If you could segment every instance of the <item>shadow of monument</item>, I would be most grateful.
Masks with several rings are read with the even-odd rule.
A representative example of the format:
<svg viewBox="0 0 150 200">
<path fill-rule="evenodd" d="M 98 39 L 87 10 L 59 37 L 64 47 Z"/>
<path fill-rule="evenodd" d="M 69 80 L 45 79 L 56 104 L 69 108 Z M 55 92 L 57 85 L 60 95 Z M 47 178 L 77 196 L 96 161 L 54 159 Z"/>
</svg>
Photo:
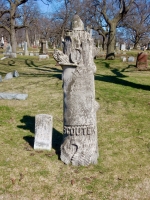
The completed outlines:
<svg viewBox="0 0 150 200">
<path fill-rule="evenodd" d="M 63 137 L 63 135 L 58 131 L 54 128 L 53 127 L 52 140 L 52 147 L 55 151 L 58 156 L 58 160 L 60 157 L 60 147 L 62 143 Z M 19 121 L 22 123 L 24 123 L 24 125 L 20 125 L 16 127 L 26 130 L 30 130 L 29 131 L 34 134 L 35 132 L 35 118 L 34 116 L 30 116 L 26 115 Z M 34 147 L 34 136 L 28 135 L 29 136 L 24 136 L 23 138 L 33 149 Z"/>
<path fill-rule="evenodd" d="M 119 69 L 113 69 L 111 70 L 108 63 L 105 63 L 105 67 L 109 69 L 110 69 L 111 72 L 115 75 L 117 76 L 110 75 L 106 75 L 96 74 L 95 76 L 95 80 L 107 82 L 111 83 L 118 84 L 125 86 L 128 86 L 133 88 L 145 90 L 150 91 L 150 86 L 148 85 L 144 85 L 136 83 L 135 83 L 122 79 L 129 76 L 126 76 L 121 73 L 122 71 L 117 70 Z M 129 69 L 129 66 L 128 67 Z"/>
</svg>

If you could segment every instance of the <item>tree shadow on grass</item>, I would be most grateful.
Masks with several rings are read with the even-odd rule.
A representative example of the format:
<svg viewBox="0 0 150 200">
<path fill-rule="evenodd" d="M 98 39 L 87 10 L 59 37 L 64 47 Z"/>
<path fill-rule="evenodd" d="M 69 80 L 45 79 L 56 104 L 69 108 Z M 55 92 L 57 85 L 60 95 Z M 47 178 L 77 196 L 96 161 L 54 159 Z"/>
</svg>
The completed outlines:
<svg viewBox="0 0 150 200">
<path fill-rule="evenodd" d="M 110 69 L 110 70 L 114 75 L 110 76 L 112 75 L 106 75 L 96 74 L 95 76 L 95 80 L 107 82 L 111 83 L 118 84 L 125 86 L 127 86 L 138 89 L 146 90 L 150 91 L 150 86 L 148 85 L 144 85 L 136 83 L 131 82 L 123 79 L 125 77 L 129 77 L 127 76 L 126 76 L 121 73 L 122 71 L 117 70 L 119 69 L 112 69 L 111 71 L 109 64 L 107 63 L 105 63 L 105 67 L 109 69 Z M 129 68 L 129 67 L 130 66 L 126 67 Z M 114 76 L 115 74 L 117 76 Z M 131 67 L 133 67 L 132 65 Z"/>
<path fill-rule="evenodd" d="M 30 130 L 29 131 L 34 134 L 35 132 L 35 118 L 34 116 L 30 116 L 26 115 L 19 121 L 22 123 L 24 123 L 24 125 L 20 125 L 16 127 L 26 130 Z M 56 150 L 55 151 L 58 156 L 59 159 L 60 157 L 60 147 L 62 143 L 63 137 L 63 135 L 58 131 L 54 128 L 53 127 L 52 140 L 52 148 Z M 34 136 L 28 135 L 29 136 L 24 136 L 23 138 L 33 149 L 34 147 Z"/>
</svg>

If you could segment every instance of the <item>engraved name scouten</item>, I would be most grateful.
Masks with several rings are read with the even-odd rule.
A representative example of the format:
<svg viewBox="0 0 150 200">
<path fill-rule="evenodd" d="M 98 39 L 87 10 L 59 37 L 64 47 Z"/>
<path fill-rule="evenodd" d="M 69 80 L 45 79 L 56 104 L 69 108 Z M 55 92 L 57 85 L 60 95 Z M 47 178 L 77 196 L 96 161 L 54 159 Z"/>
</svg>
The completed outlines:
<svg viewBox="0 0 150 200">
<path fill-rule="evenodd" d="M 92 126 L 87 126 L 89 125 L 85 126 L 86 125 L 82 126 L 64 126 L 64 134 L 74 136 L 74 135 L 78 136 L 85 135 L 90 135 L 95 134 L 95 128 Z"/>
</svg>

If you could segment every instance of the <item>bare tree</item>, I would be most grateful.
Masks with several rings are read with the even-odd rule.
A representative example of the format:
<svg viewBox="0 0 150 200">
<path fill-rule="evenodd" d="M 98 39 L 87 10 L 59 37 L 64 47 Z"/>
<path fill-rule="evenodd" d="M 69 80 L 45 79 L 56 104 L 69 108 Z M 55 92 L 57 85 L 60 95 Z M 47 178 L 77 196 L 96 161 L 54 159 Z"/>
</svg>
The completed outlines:
<svg viewBox="0 0 150 200">
<path fill-rule="evenodd" d="M 5 10 L 1 10 L 0 12 L 1 14 L 0 18 L 1 16 L 1 21 L 0 28 L 4 28 L 5 29 L 9 32 L 10 36 L 10 38 L 12 46 L 12 52 L 15 53 L 16 53 L 16 30 L 21 28 L 25 26 L 21 25 L 17 25 L 16 22 L 16 18 L 20 17 L 17 14 L 17 8 L 21 5 L 27 2 L 29 0 L 5 0 Z M 5 19 L 5 15 L 7 15 L 6 17 Z"/>
<path fill-rule="evenodd" d="M 107 50 L 106 59 L 114 59 L 114 54 L 115 42 L 116 28 L 119 22 L 122 20 L 129 10 L 131 6 L 134 1 L 135 0 L 130 0 L 127 5 L 126 0 L 113 1 L 109 2 L 108 7 L 106 4 L 106 0 L 103 0 L 103 4 L 102 11 L 101 11 L 103 15 L 104 19 L 105 19 L 109 26 L 109 33 L 107 46 Z M 118 6 L 120 9 L 115 12 L 113 11 L 114 7 L 114 6 Z M 111 13 L 110 11 L 111 9 Z"/>
<path fill-rule="evenodd" d="M 126 28 L 128 30 L 126 30 L 128 34 L 128 38 L 132 41 L 134 45 L 134 49 L 138 49 L 137 48 L 141 41 L 141 43 L 147 43 L 143 41 L 147 41 L 150 39 L 149 37 L 150 31 L 150 2 L 149 0 L 145 0 L 141 1 L 140 0 L 136 0 L 135 4 L 133 5 L 131 10 L 129 12 L 125 18 L 122 23 L 122 26 Z"/>
</svg>

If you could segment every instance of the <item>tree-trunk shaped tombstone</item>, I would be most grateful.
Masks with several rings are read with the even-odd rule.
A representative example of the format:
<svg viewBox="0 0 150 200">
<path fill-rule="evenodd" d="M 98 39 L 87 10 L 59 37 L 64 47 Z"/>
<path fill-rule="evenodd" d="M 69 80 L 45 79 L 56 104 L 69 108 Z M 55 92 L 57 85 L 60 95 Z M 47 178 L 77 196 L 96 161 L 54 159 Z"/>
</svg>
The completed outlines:
<svg viewBox="0 0 150 200">
<path fill-rule="evenodd" d="M 99 105 L 95 100 L 94 72 L 96 71 L 96 67 L 93 60 L 94 42 L 91 36 L 88 32 L 84 31 L 84 25 L 78 15 L 75 15 L 72 23 L 71 30 L 66 32 L 66 35 L 64 39 L 64 44 L 63 53 L 59 50 L 55 50 L 54 57 L 61 66 L 63 70 L 63 82 L 64 104 L 64 138 L 63 142 L 61 146 L 61 154 L 60 158 L 64 163 L 68 164 L 70 163 L 77 166 L 79 165 L 86 166 L 90 164 L 96 164 L 99 155 L 98 150 L 97 133 L 96 112 L 99 107 Z"/>
</svg>

